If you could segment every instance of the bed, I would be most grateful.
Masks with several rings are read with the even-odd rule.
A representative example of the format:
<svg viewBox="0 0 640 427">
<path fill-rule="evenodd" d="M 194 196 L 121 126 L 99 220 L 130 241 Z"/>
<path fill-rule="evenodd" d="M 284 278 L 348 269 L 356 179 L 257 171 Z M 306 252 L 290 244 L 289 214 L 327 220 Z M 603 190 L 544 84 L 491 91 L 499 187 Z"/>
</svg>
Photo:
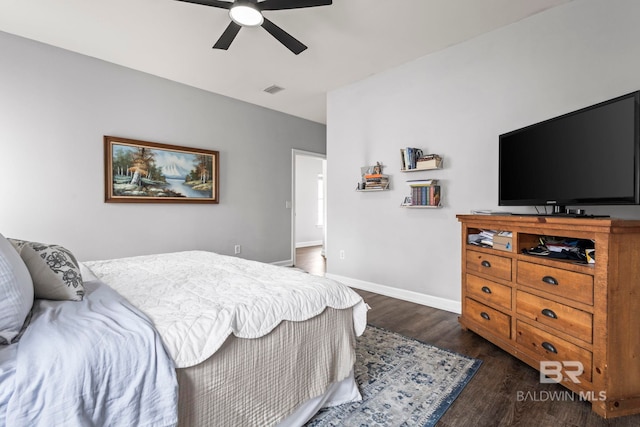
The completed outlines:
<svg viewBox="0 0 640 427">
<path fill-rule="evenodd" d="M 136 425 L 225 426 L 302 426 L 319 408 L 359 400 L 360 396 L 353 377 L 355 337 L 363 332 L 366 325 L 366 305 L 354 291 L 334 281 L 295 270 L 202 251 L 183 252 L 79 263 L 85 293 L 80 301 L 52 301 L 36 299 L 21 336 L 14 344 L 0 346 L 0 379 L 17 382 L 22 345 L 44 339 L 42 334 L 30 330 L 45 323 L 43 311 L 59 310 L 63 306 L 90 306 L 107 295 L 118 300 L 116 305 L 140 320 L 148 337 L 141 364 L 154 367 L 140 379 L 142 385 L 129 384 L 121 378 L 112 380 L 127 384 L 118 394 L 125 395 L 133 390 L 144 390 L 148 395 L 128 397 L 139 406 L 130 417 Z M 16 394 L 0 390 L 0 423 L 15 419 Z M 28 406 L 40 390 L 35 390 L 20 400 L 22 406 Z M 122 353 L 122 345 L 110 352 Z M 109 400 L 106 389 L 100 399 Z M 80 421 L 65 425 L 86 425 Z M 108 425 L 127 425 L 119 421 Z M 43 374 L 42 384 L 48 380 Z"/>
</svg>

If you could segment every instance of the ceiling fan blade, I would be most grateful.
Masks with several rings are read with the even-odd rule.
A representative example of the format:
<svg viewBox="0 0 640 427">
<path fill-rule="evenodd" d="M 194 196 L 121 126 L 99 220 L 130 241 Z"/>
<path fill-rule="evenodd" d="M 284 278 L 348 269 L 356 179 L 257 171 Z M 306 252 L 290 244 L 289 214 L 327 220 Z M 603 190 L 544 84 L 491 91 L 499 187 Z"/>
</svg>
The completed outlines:
<svg viewBox="0 0 640 427">
<path fill-rule="evenodd" d="M 331 5 L 333 0 L 265 0 L 257 4 L 260 10 L 279 10 L 292 9 L 313 7 Z"/>
<path fill-rule="evenodd" d="M 230 2 L 218 0 L 176 0 L 179 1 L 208 6 L 220 8 L 229 9 L 233 4 L 233 2 Z"/>
<path fill-rule="evenodd" d="M 297 55 L 303 51 L 307 49 L 307 47 L 288 33 L 283 30 L 275 24 L 266 18 L 265 17 L 262 27 L 295 54 Z"/>
<path fill-rule="evenodd" d="M 227 27 L 223 33 L 213 47 L 215 49 L 220 49 L 227 50 L 235 38 L 241 28 L 241 26 L 232 21 Z"/>
</svg>

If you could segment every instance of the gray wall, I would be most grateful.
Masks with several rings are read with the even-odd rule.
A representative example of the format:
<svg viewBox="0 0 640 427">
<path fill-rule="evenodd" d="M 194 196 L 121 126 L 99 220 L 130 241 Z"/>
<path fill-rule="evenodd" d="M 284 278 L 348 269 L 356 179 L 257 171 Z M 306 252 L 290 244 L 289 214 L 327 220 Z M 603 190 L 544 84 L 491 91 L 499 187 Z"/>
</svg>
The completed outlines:
<svg viewBox="0 0 640 427">
<path fill-rule="evenodd" d="M 292 148 L 325 153 L 327 128 L 323 125 L 245 103 L 8 34 L 0 33 L 0 208 L 0 233 L 6 236 L 65 245 L 83 260 L 195 249 L 203 249 L 231 255 L 235 244 L 242 244 L 242 257 L 269 262 L 291 261 L 291 211 L 284 206 L 291 197 L 291 152 Z M 104 204 L 104 184 L 103 134 L 220 151 L 220 205 L 152 204 Z"/>
<path fill-rule="evenodd" d="M 497 205 L 497 186 L 498 135 L 549 118 L 640 89 L 640 26 L 636 23 L 640 12 L 640 2 L 633 0 L 579 0 L 544 12 L 503 28 L 330 93 L 328 97 L 328 125 L 327 134 L 328 182 L 327 263 L 329 275 L 358 287 L 454 311 L 460 310 L 460 227 L 454 215 L 476 209 L 500 209 Z M 409 191 L 406 179 L 439 178 L 443 186 L 443 210 L 402 209 L 398 206 Z M 419 147 L 445 156 L 445 168 L 439 171 L 400 174 L 399 149 L 408 146 Z M 354 193 L 360 166 L 382 161 L 393 184 L 390 192 Z M 623 218 L 640 218 L 640 206 L 587 208 L 588 213 L 604 213 Z M 339 259 L 339 250 L 345 250 L 345 260 Z M 528 208 L 506 208 L 512 211 L 524 211 Z"/>
</svg>

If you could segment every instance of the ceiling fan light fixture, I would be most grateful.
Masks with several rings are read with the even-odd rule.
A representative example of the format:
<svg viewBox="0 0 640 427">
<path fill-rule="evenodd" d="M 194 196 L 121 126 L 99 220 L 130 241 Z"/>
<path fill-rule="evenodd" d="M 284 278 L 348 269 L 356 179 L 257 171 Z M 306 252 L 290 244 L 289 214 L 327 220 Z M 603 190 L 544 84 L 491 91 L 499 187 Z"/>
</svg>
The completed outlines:
<svg viewBox="0 0 640 427">
<path fill-rule="evenodd" d="M 262 11 L 271 11 L 308 8 L 331 5 L 334 1 L 330 0 L 209 0 L 176 0 L 182 2 L 198 4 L 227 10 L 231 21 L 214 45 L 213 49 L 227 50 L 243 26 L 255 27 L 261 26 L 272 36 L 293 53 L 297 55 L 306 50 L 306 46 L 290 34 L 262 15 Z"/>
<path fill-rule="evenodd" d="M 265 21 L 260 11 L 249 2 L 237 2 L 229 9 L 229 15 L 233 22 L 239 25 L 251 27 L 260 26 Z"/>
</svg>

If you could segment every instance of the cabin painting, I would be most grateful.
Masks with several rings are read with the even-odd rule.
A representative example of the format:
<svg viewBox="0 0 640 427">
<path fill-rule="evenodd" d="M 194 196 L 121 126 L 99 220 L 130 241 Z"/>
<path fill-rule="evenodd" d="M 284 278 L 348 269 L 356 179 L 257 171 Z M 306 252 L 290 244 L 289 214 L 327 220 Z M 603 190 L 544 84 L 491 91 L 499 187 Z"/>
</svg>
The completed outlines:
<svg viewBox="0 0 640 427">
<path fill-rule="evenodd" d="M 157 143 L 105 136 L 105 202 L 146 203 L 161 203 L 165 202 L 184 203 L 218 203 L 218 152 Z"/>
</svg>

